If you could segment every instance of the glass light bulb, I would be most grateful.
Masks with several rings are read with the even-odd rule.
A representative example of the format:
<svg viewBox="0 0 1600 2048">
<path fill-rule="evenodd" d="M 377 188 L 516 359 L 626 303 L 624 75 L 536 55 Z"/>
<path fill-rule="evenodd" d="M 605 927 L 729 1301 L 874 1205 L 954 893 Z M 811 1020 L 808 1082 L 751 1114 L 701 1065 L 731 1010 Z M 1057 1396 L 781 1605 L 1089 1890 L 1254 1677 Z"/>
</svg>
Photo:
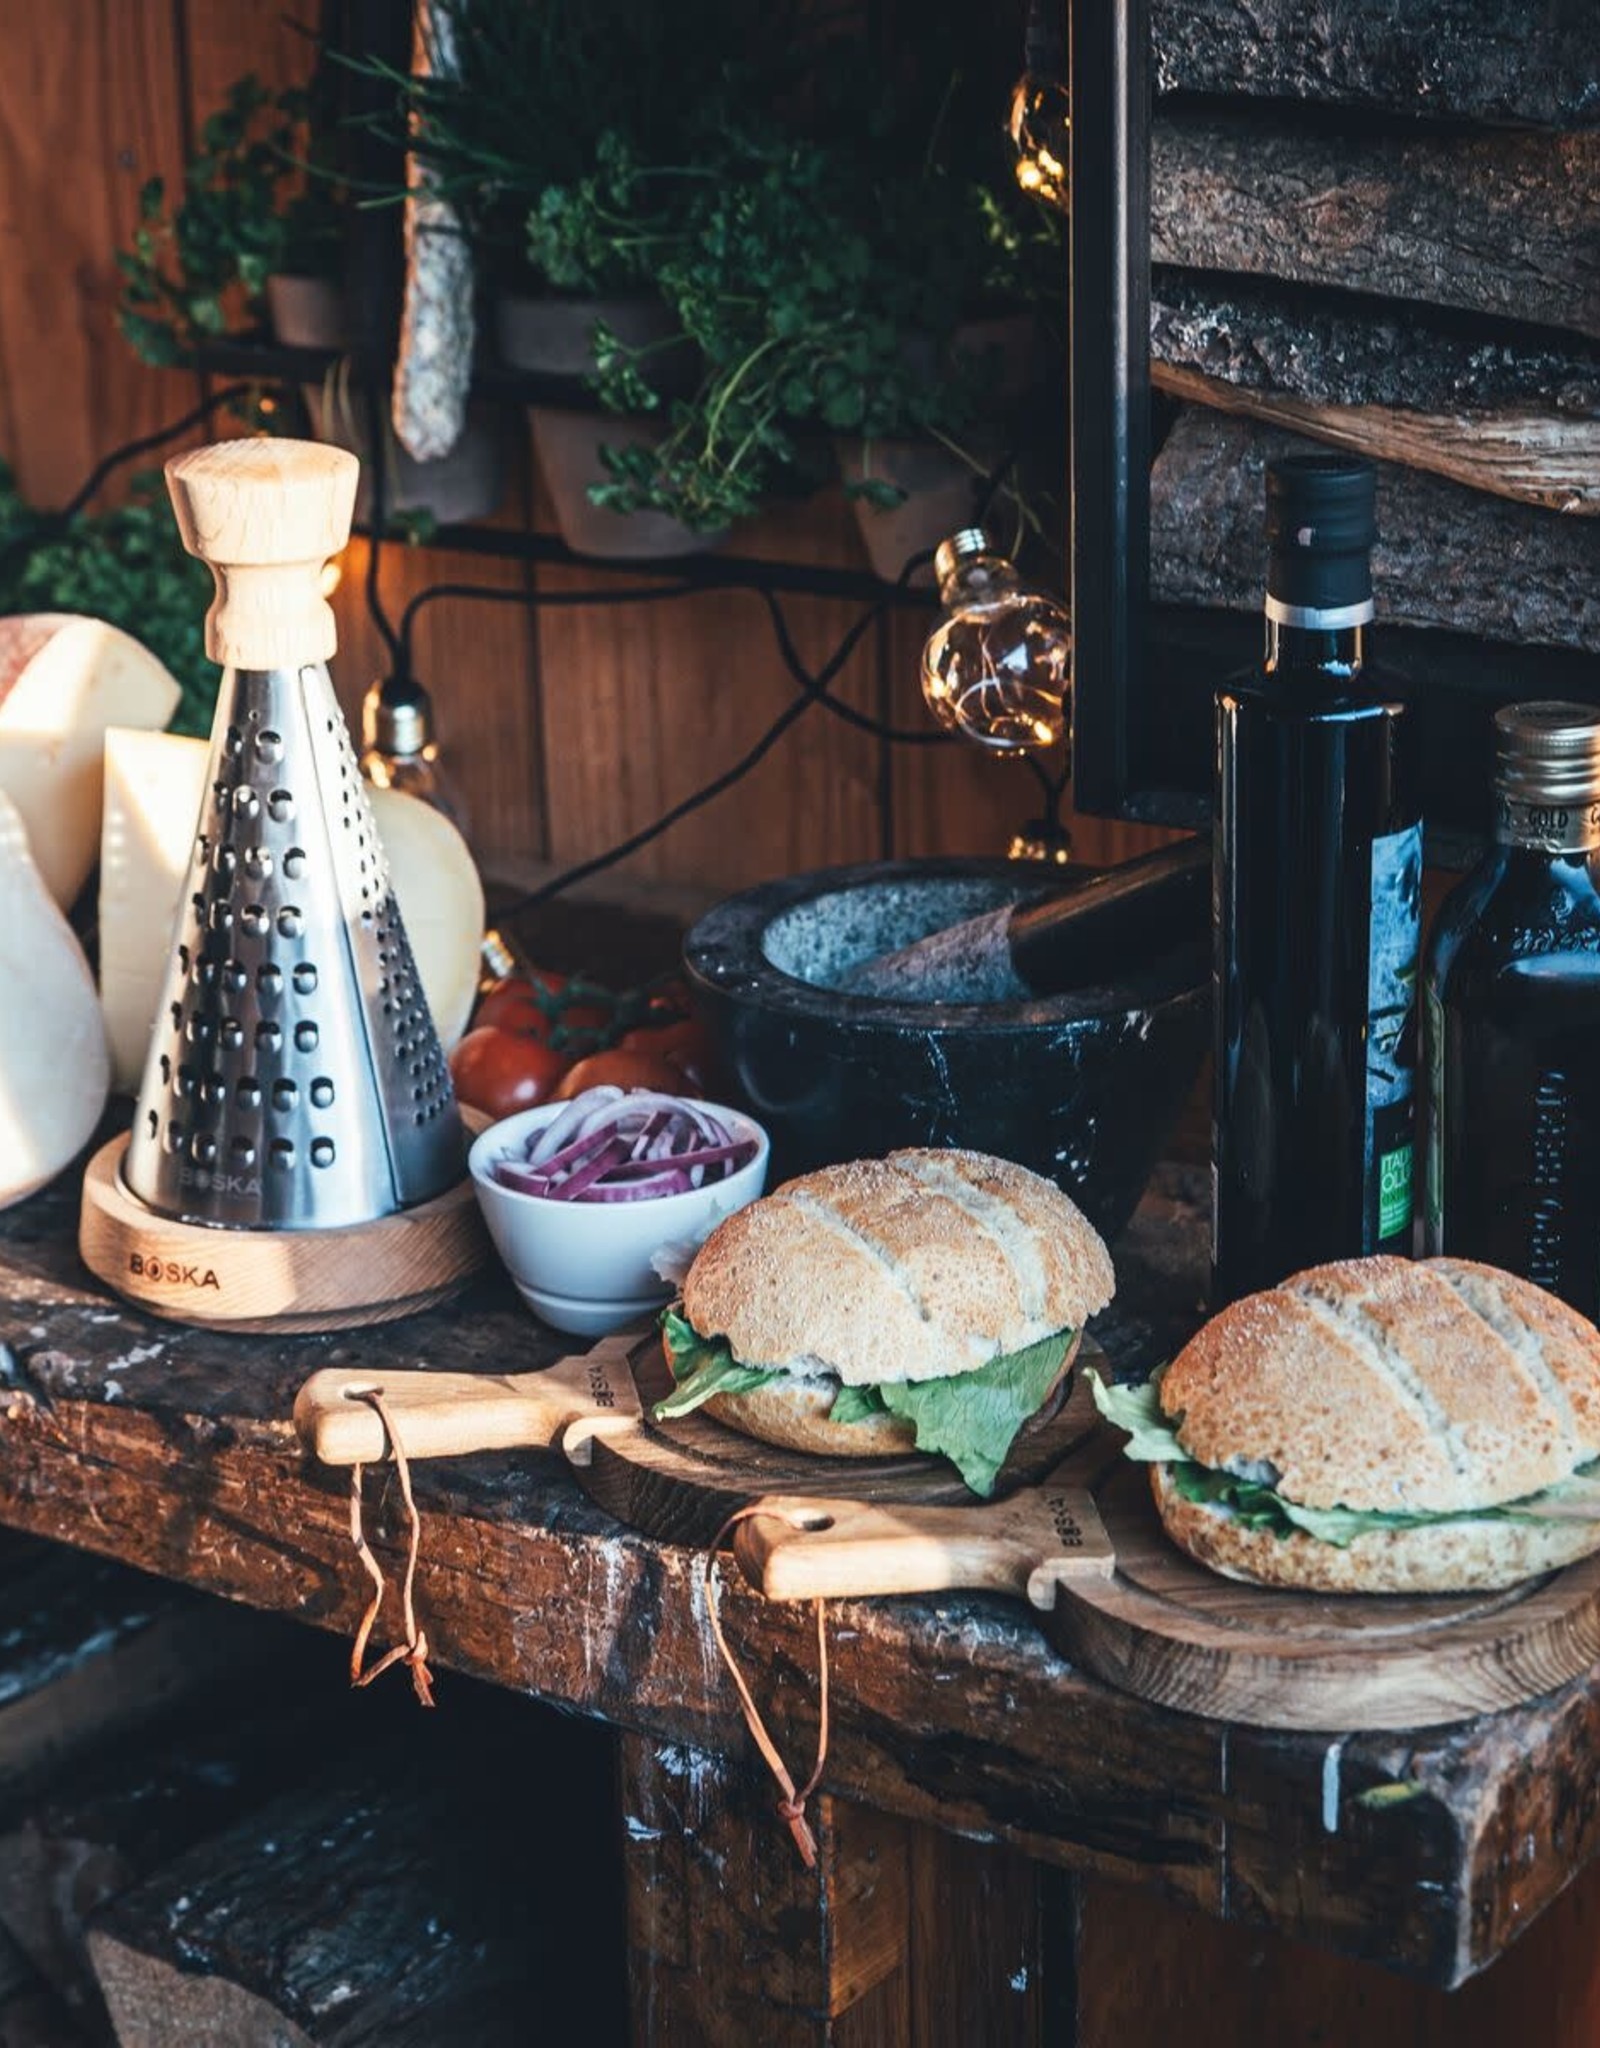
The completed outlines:
<svg viewBox="0 0 1600 2048">
<path fill-rule="evenodd" d="M 942 543 L 935 564 L 945 616 L 924 645 L 921 674 L 924 698 L 938 723 L 994 753 L 1013 754 L 1046 749 L 1065 737 L 1071 678 L 1071 617 L 1060 603 L 1023 585 L 1012 562 L 992 548 L 981 530 L 969 529 Z"/>
<path fill-rule="evenodd" d="M 1007 124 L 1008 133 L 1016 154 L 1014 168 L 1017 183 L 1022 190 L 1063 213 L 1070 213 L 1070 101 L 1066 88 L 1055 80 L 1042 80 L 1026 72 L 1013 89 Z"/>
<path fill-rule="evenodd" d="M 427 802 L 451 820 L 466 837 L 471 823 L 463 793 L 442 760 L 434 734 L 430 694 L 412 678 L 391 677 L 371 685 L 362 706 L 363 745 L 358 762 L 360 773 L 375 787 L 398 790 Z"/>
<path fill-rule="evenodd" d="M 1066 81 L 1066 0 L 1030 0 L 1025 39 L 1024 69 L 1012 92 L 1006 126 L 1015 154 L 1015 177 L 1022 190 L 1064 213 L 1070 211 L 1070 99 Z"/>
</svg>

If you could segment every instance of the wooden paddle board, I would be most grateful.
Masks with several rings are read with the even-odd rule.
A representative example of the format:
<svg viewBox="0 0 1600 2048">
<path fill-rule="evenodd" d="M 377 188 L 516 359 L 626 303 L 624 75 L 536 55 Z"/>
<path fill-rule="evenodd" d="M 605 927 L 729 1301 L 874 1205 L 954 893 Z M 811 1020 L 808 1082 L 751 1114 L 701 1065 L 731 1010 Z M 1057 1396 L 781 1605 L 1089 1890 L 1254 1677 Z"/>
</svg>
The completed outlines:
<svg viewBox="0 0 1600 2048">
<path fill-rule="evenodd" d="M 972 1505 L 976 1499 L 947 1460 L 915 1453 L 886 1458 L 823 1458 L 773 1447 L 725 1427 L 701 1412 L 657 1423 L 649 1411 L 673 1386 L 653 1318 L 601 1340 L 590 1352 L 538 1371 L 501 1376 L 412 1370 L 381 1376 L 330 1367 L 310 1376 L 297 1396 L 293 1418 L 303 1441 L 326 1464 L 378 1462 L 388 1451 L 382 1424 L 362 1393 L 378 1386 L 409 1460 L 455 1456 L 488 1449 L 560 1448 L 593 1498 L 627 1524 L 659 1540 L 691 1545 L 709 1544 L 731 1513 L 765 1495 L 799 1493 L 890 1505 Z M 1046 1475 L 1082 1435 L 1093 1410 L 1085 1391 L 1069 1401 L 1066 1379 L 1048 1404 L 1018 1435 L 996 1487 L 1001 1496 Z M 1102 1362 L 1097 1348 L 1085 1338 L 1077 1362 Z"/>
<path fill-rule="evenodd" d="M 733 1548 L 748 1582 L 773 1599 L 964 1591 L 996 1592 L 1025 1601 L 1056 1648 L 1076 1665 L 1125 1690 L 1179 1710 L 1260 1726 L 1338 1731 L 1429 1727 L 1520 1704 L 1587 1672 L 1600 1658 L 1600 1557 L 1492 1594 L 1421 1597 L 1302 1594 L 1235 1583 L 1189 1560 L 1163 1534 L 1143 1470 L 1121 1456 L 1121 1435 L 1101 1423 L 1080 1375 L 1060 1409 L 1023 1433 L 1005 1475 L 1009 1496 L 980 1504 L 943 1460 L 924 1457 L 859 1461 L 808 1457 L 767 1448 L 698 1415 L 657 1425 L 647 1409 L 668 1387 L 667 1371 L 654 1330 L 617 1333 L 586 1354 L 539 1372 L 505 1377 L 409 1371 L 388 1376 L 382 1394 L 409 1459 L 558 1444 L 587 1491 L 621 1520 L 661 1540 L 704 1546 L 734 1510 L 758 1501 L 764 1510 L 736 1530 Z M 301 1388 L 294 1419 L 309 1448 L 333 1465 L 380 1460 L 388 1448 L 377 1414 L 354 1394 L 372 1378 L 328 1368 Z"/>
</svg>

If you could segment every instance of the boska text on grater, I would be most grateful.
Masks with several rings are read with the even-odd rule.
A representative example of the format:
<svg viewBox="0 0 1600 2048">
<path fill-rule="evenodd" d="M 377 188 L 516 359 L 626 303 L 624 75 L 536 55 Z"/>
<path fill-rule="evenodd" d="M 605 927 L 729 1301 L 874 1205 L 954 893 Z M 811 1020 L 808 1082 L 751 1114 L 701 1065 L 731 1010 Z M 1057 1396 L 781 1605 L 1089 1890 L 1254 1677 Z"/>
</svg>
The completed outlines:
<svg viewBox="0 0 1600 2048">
<path fill-rule="evenodd" d="M 208 773 L 170 962 L 116 1194 L 134 1218 L 100 1265 L 90 1253 L 90 1185 L 85 1186 L 84 1256 L 122 1291 L 181 1319 L 328 1326 L 400 1312 L 440 1293 L 480 1262 L 482 1243 L 464 1173 L 464 1136 L 445 1061 L 420 984 L 363 783 L 325 665 L 335 648 L 336 624 L 320 588 L 325 561 L 348 540 L 359 465 L 349 453 L 317 444 L 249 438 L 175 457 L 165 471 L 184 546 L 212 566 L 218 592 L 207 618 L 207 653 L 225 666 L 212 731 Z M 287 1233 L 288 1255 L 262 1257 L 240 1240 L 263 1232 Z"/>
</svg>

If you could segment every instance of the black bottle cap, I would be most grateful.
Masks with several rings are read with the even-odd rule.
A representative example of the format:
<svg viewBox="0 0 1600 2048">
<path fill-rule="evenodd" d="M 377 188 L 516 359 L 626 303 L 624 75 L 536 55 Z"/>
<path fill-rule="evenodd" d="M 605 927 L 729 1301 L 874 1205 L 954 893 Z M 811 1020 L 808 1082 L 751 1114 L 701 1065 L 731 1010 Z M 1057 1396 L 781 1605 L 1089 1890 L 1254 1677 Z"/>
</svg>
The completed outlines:
<svg viewBox="0 0 1600 2048">
<path fill-rule="evenodd" d="M 1370 603 L 1372 592 L 1369 554 L 1377 536 L 1375 469 L 1362 458 L 1330 454 L 1282 457 L 1267 467 L 1265 528 L 1270 552 L 1268 596 L 1291 610 L 1342 612 Z"/>
</svg>

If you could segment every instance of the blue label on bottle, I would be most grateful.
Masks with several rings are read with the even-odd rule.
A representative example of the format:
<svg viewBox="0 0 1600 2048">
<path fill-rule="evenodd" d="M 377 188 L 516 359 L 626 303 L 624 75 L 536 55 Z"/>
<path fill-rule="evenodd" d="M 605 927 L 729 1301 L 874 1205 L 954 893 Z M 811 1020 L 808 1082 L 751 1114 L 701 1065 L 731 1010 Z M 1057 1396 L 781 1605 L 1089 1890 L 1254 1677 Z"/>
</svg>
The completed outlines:
<svg viewBox="0 0 1600 2048">
<path fill-rule="evenodd" d="M 1366 1249 L 1408 1250 L 1413 1214 L 1413 1113 L 1415 1070 L 1415 1016 L 1420 939 L 1422 832 L 1421 824 L 1374 839 L 1372 852 L 1367 1054 L 1366 1178 Z"/>
</svg>

